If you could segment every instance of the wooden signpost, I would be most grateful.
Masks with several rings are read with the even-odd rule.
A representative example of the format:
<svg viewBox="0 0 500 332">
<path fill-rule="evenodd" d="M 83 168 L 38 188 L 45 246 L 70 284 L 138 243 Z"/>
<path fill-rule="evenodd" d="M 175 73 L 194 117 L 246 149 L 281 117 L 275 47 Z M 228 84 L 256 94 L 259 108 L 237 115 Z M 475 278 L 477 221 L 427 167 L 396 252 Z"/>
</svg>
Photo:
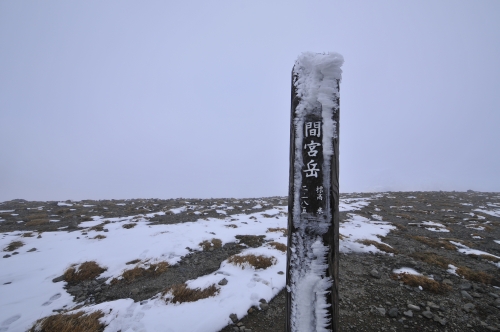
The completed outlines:
<svg viewBox="0 0 500 332">
<path fill-rule="evenodd" d="M 316 332 L 331 331 L 338 332 L 338 307 L 339 199 L 339 85 L 341 78 L 343 60 L 342 56 L 336 53 L 325 54 L 303 53 L 296 62 L 292 72 L 290 169 L 288 229 L 287 286 L 287 309 L 286 332 Z"/>
</svg>

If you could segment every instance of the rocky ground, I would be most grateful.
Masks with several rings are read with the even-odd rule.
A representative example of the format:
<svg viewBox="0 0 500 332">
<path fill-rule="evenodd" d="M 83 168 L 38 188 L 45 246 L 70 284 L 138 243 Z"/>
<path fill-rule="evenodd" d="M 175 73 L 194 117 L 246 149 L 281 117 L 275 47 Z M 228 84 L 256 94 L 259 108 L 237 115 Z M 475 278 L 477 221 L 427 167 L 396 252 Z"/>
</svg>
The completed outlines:
<svg viewBox="0 0 500 332">
<path fill-rule="evenodd" d="M 381 219 L 397 226 L 381 241 L 389 246 L 377 246 L 384 252 L 361 254 L 340 254 L 340 329 L 344 331 L 500 331 L 500 264 L 497 258 L 500 254 L 500 193 L 458 192 L 392 192 L 380 194 L 344 194 L 340 197 L 345 201 L 361 197 L 370 197 L 369 204 L 357 211 L 341 213 L 341 224 L 347 222 L 353 213 L 374 220 Z M 0 232 L 15 231 L 32 231 L 34 236 L 40 233 L 61 230 L 86 233 L 77 226 L 97 214 L 112 218 L 174 209 L 188 201 L 192 205 L 214 206 L 231 203 L 232 199 L 186 200 L 137 199 L 133 200 L 120 200 L 67 202 L 69 206 L 56 202 L 31 202 L 16 200 L 0 203 Z M 246 246 L 257 247 L 262 245 L 262 238 L 241 234 L 239 243 L 228 243 L 219 248 L 209 248 L 204 251 L 193 251 L 178 264 L 157 275 L 143 274 L 129 282 L 105 283 L 103 279 L 67 284 L 67 291 L 74 296 L 77 302 L 95 303 L 129 297 L 137 301 L 145 300 L 167 287 L 216 271 L 222 261 L 242 250 Z M 269 303 L 262 302 L 259 308 L 251 308 L 247 317 L 232 317 L 234 322 L 221 331 L 240 331 L 269 332 L 282 331 L 285 319 L 285 294 L 283 290 Z M 153 217 L 149 220 L 154 224 L 167 224 L 194 221 L 201 217 L 226 218 L 216 208 L 201 210 L 195 209 Z M 265 210 L 273 206 L 286 204 L 286 197 L 271 197 L 257 200 L 239 200 L 238 207 L 226 214 L 252 213 Z M 409 267 L 436 281 L 434 285 L 415 284 L 393 273 L 394 269 Z M 5 252 L 3 256 L 6 260 L 18 252 L 14 249 Z M 457 250 L 467 248 L 479 250 L 475 252 Z M 255 209 L 257 202 L 264 202 L 260 208 Z M 100 231 L 107 232 L 104 224 Z"/>
</svg>

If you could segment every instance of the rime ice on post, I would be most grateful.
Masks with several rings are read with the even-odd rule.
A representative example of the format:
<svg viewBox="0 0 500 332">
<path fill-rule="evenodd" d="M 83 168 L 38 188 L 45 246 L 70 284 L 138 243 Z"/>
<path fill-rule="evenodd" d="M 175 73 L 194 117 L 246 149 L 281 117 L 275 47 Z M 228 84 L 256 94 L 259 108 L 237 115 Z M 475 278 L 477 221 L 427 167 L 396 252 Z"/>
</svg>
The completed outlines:
<svg viewBox="0 0 500 332">
<path fill-rule="evenodd" d="M 342 71 L 343 57 L 338 53 L 320 54 L 307 52 L 300 55 L 295 64 L 292 73 L 291 133 L 288 238 L 287 285 L 287 332 L 309 332 L 338 331 L 338 243 L 339 218 L 338 213 L 339 191 L 339 160 L 338 156 L 339 146 L 339 86 Z"/>
</svg>

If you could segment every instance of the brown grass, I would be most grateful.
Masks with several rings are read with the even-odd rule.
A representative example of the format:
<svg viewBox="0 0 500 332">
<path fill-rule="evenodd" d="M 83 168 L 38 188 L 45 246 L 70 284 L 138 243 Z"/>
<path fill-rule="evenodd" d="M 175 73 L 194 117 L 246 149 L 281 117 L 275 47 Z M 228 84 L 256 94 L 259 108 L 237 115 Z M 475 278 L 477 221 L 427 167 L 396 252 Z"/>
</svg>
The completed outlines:
<svg viewBox="0 0 500 332">
<path fill-rule="evenodd" d="M 339 233 L 339 240 L 344 240 L 345 236 Z"/>
<path fill-rule="evenodd" d="M 137 259 L 130 261 L 125 264 L 127 265 L 136 264 L 140 262 L 142 260 L 138 259 Z"/>
<path fill-rule="evenodd" d="M 189 302 L 193 302 L 213 296 L 217 295 L 219 292 L 219 290 L 214 283 L 208 287 L 204 289 L 197 288 L 193 289 L 188 288 L 186 284 L 177 284 L 167 289 L 163 293 L 163 295 L 170 293 L 172 297 L 167 297 L 165 302 L 180 303 Z"/>
<path fill-rule="evenodd" d="M 230 225 L 225 225 L 225 227 L 232 228 L 237 228 L 237 225 L 233 224 L 228 224 Z"/>
<path fill-rule="evenodd" d="M 80 265 L 76 270 L 74 266 L 67 269 L 64 273 L 64 280 L 69 283 L 77 283 L 86 280 L 91 280 L 95 278 L 102 273 L 108 269 L 99 266 L 95 261 L 86 261 Z"/>
<path fill-rule="evenodd" d="M 264 213 L 260 215 L 264 216 L 262 217 L 269 218 L 273 218 L 274 216 L 275 215 L 271 215 Z"/>
<path fill-rule="evenodd" d="M 234 255 L 228 258 L 228 262 L 237 265 L 239 265 L 243 270 L 246 264 L 250 265 L 256 269 L 265 269 L 275 264 L 277 260 L 273 257 L 268 257 L 261 255 L 258 256 L 251 254 L 247 255 L 242 256 L 238 255 Z"/>
<path fill-rule="evenodd" d="M 29 332 L 99 332 L 104 330 L 105 326 L 99 322 L 99 319 L 105 315 L 101 310 L 87 314 L 82 311 L 72 314 L 58 314 L 40 319 L 27 331 Z"/>
<path fill-rule="evenodd" d="M 458 267 L 456 271 L 458 274 L 471 281 L 478 282 L 480 282 L 484 284 L 491 284 L 494 278 L 490 274 L 480 271 L 474 271 L 466 267 L 460 266 L 462 267 Z"/>
<path fill-rule="evenodd" d="M 93 238 L 91 239 L 97 239 L 98 240 L 106 238 L 106 236 L 102 235 L 98 234 L 100 235 L 97 235 Z"/>
<path fill-rule="evenodd" d="M 203 248 L 204 251 L 208 251 L 211 248 L 217 249 L 222 247 L 222 241 L 219 239 L 214 238 L 210 241 L 206 240 L 198 244 Z"/>
<path fill-rule="evenodd" d="M 33 237 L 33 236 L 32 232 L 25 232 L 27 233 L 23 233 L 22 236 L 23 237 Z"/>
<path fill-rule="evenodd" d="M 26 220 L 30 221 L 38 219 L 47 219 L 48 217 L 47 213 L 34 213 L 36 214 L 31 214 L 25 217 Z"/>
<path fill-rule="evenodd" d="M 366 240 L 362 240 L 356 241 L 363 244 L 367 246 L 372 245 L 376 247 L 378 249 L 385 252 L 390 253 L 397 253 L 397 251 L 393 248 L 385 244 L 381 243 L 372 240 L 364 239 Z"/>
<path fill-rule="evenodd" d="M 104 229 L 104 225 L 106 224 L 102 223 L 98 225 L 96 225 L 94 226 L 89 229 L 89 231 L 103 231 Z"/>
<path fill-rule="evenodd" d="M 407 229 L 407 227 L 403 225 L 397 223 L 393 223 L 394 227 L 395 225 L 397 229 L 398 227 L 398 230 L 402 231 L 406 231 Z"/>
<path fill-rule="evenodd" d="M 37 226 L 49 223 L 49 219 L 48 219 L 42 218 L 44 219 L 34 219 L 27 222 L 26 223 L 25 225 L 28 226 Z"/>
<path fill-rule="evenodd" d="M 130 229 L 136 226 L 138 224 L 134 223 L 128 223 L 121 226 L 126 229 Z"/>
<path fill-rule="evenodd" d="M 451 264 L 455 265 L 452 261 L 444 257 L 439 255 L 432 252 L 419 252 L 411 254 L 411 257 L 418 259 L 426 263 L 438 266 L 444 269 L 447 269 L 449 264 Z"/>
<path fill-rule="evenodd" d="M 416 218 L 407 214 L 397 214 L 397 218 L 398 217 L 409 220 L 416 220 Z"/>
<path fill-rule="evenodd" d="M 288 230 L 285 228 L 268 228 L 266 232 L 282 232 L 284 237 L 288 235 Z"/>
<path fill-rule="evenodd" d="M 25 244 L 21 241 L 12 241 L 7 247 L 2 250 L 5 251 L 10 252 L 15 250 L 23 246 Z"/>
<path fill-rule="evenodd" d="M 159 262 L 155 264 L 149 264 L 149 267 L 144 267 L 136 266 L 132 269 L 126 270 L 122 273 L 123 280 L 128 283 L 129 283 L 139 278 L 144 277 L 156 277 L 163 273 L 168 269 L 169 265 L 167 262 Z M 121 280 L 115 279 L 111 280 L 113 284 L 118 282 Z M 132 262 L 126 263 L 128 264 Z"/>
<path fill-rule="evenodd" d="M 451 287 L 443 283 L 440 283 L 434 280 L 428 278 L 424 276 L 414 275 L 406 273 L 402 273 L 400 274 L 393 274 L 392 279 L 401 281 L 407 285 L 414 287 L 420 286 L 425 290 L 433 293 L 440 294 L 444 294 L 450 290 L 451 290 Z"/>
<path fill-rule="evenodd" d="M 443 247 L 446 249 L 450 250 L 454 250 L 457 248 L 452 244 L 450 243 L 446 240 L 442 239 L 430 238 L 422 236 L 412 236 L 410 237 L 414 239 L 431 247 L 439 249 L 439 248 Z"/>
<path fill-rule="evenodd" d="M 269 246 L 270 245 L 276 249 L 282 251 L 282 252 L 286 252 L 287 250 L 287 246 L 284 244 L 278 242 L 272 241 L 273 242 L 269 242 Z"/>
</svg>

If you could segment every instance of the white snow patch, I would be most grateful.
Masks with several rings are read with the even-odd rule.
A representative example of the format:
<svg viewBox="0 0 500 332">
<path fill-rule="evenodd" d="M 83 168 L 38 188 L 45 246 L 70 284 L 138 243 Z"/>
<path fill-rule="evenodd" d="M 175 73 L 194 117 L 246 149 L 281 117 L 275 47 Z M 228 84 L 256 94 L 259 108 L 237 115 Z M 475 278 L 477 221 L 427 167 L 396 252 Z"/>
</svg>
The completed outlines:
<svg viewBox="0 0 500 332">
<path fill-rule="evenodd" d="M 421 276 L 422 274 L 411 268 L 407 267 L 401 267 L 403 268 L 395 269 L 394 268 L 393 273 L 398 274 L 406 273 L 408 274 Z"/>
<path fill-rule="evenodd" d="M 480 212 L 491 215 L 496 217 L 500 217 L 500 210 L 488 210 L 478 209 L 473 210 L 479 212 Z M 477 217 L 481 217 L 483 216 L 479 216 Z"/>
<path fill-rule="evenodd" d="M 62 202 L 58 202 L 57 205 L 60 206 L 73 206 L 73 204 Z"/>
<path fill-rule="evenodd" d="M 279 218 L 266 219 L 266 223 L 254 223 L 250 217 L 259 215 L 232 215 L 238 222 L 238 228 L 227 228 L 224 220 L 212 219 L 180 224 L 151 226 L 140 218 L 133 229 L 125 229 L 121 226 L 135 217 L 115 218 L 93 217 L 94 221 L 81 222 L 79 227 L 90 227 L 108 220 L 106 238 L 101 240 L 92 239 L 99 232 L 91 231 L 85 236 L 78 232 L 57 231 L 44 233 L 42 238 L 31 237 L 21 238 L 27 247 L 37 247 L 37 252 L 21 252 L 12 258 L 0 260 L 0 323 L 20 316 L 9 325 L 9 331 L 26 331 L 38 319 L 53 314 L 53 310 L 65 307 L 70 309 L 76 305 L 64 288 L 65 282 L 52 283 L 52 279 L 61 275 L 70 265 L 92 260 L 109 269 L 100 277 L 119 277 L 125 269 L 131 268 L 125 263 L 137 258 L 154 262 L 165 261 L 173 265 L 190 252 L 186 247 L 199 248 L 198 243 L 215 237 L 221 239 L 222 243 L 235 242 L 235 236 L 243 232 L 250 235 L 265 235 L 266 239 L 286 244 L 286 239 L 277 233 L 266 233 L 267 228 L 287 228 L 287 217 L 279 215 L 280 209 L 270 209 L 265 212 Z M 150 299 L 141 305 L 129 299 L 124 299 L 81 308 L 89 311 L 104 309 L 106 316 L 102 319 L 109 323 L 106 331 L 130 330 L 165 331 L 165 316 L 169 321 L 167 331 L 218 331 L 229 323 L 229 314 L 236 313 L 241 319 L 252 305 L 258 305 L 259 299 L 271 300 L 285 285 L 285 275 L 277 272 L 286 270 L 286 254 L 267 246 L 248 250 L 243 253 L 252 253 L 275 257 L 277 263 L 266 270 L 242 269 L 224 261 L 219 271 L 188 282 L 191 287 L 199 287 L 220 281 L 224 276 L 229 282 L 215 297 L 195 302 L 176 305 L 166 303 L 160 299 Z M 18 231 L 3 233 L 0 243 L 0 248 L 4 247 L 13 240 L 21 239 Z M 217 234 L 209 234 L 208 230 Z M 194 322 L 192 317 L 198 317 Z"/>
<path fill-rule="evenodd" d="M 345 253 L 356 252 L 366 253 L 370 252 L 382 252 L 372 245 L 367 246 L 357 241 L 364 240 L 371 240 L 382 243 L 377 235 L 384 237 L 392 230 L 396 228 L 388 222 L 377 220 L 371 220 L 355 214 L 348 214 L 348 221 L 340 224 L 339 231 L 343 238 L 344 239 L 340 239 L 340 251 Z"/>
<path fill-rule="evenodd" d="M 339 206 L 339 210 L 340 212 L 353 211 L 358 210 L 370 204 L 369 200 L 371 199 L 369 198 L 355 198 L 353 199 L 340 199 Z"/>
<path fill-rule="evenodd" d="M 456 246 L 458 251 L 467 255 L 471 254 L 476 255 L 487 255 L 500 259 L 500 257 L 480 250 L 474 249 L 472 249 L 458 242 L 452 241 L 448 241 L 451 243 Z M 500 261 L 495 263 L 490 261 L 493 265 L 495 265 L 500 268 Z"/>
<path fill-rule="evenodd" d="M 171 212 L 175 214 L 180 214 L 178 213 L 186 212 L 187 210 L 187 206 L 182 206 L 184 207 L 175 208 L 168 210 Z"/>
<path fill-rule="evenodd" d="M 457 272 L 456 274 L 457 267 L 451 264 L 450 265 L 449 263 L 447 272 L 454 275 L 458 276 Z"/>
</svg>

